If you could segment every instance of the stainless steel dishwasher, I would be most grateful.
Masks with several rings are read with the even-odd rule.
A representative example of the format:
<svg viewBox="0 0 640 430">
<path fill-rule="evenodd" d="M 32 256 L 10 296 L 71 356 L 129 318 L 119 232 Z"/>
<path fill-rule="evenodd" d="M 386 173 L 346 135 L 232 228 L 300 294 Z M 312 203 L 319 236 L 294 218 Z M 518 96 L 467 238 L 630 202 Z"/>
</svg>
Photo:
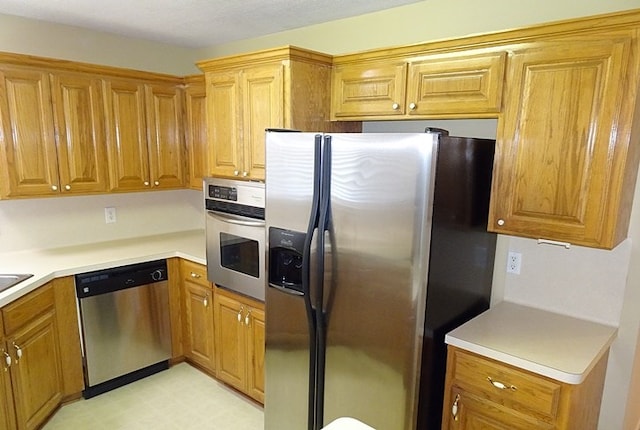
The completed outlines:
<svg viewBox="0 0 640 430">
<path fill-rule="evenodd" d="M 76 290 L 79 303 L 83 342 L 85 382 L 84 398 L 89 398 L 168 368 L 168 361 L 171 355 L 171 345 L 167 269 L 166 260 L 147 262 L 75 275 Z"/>
</svg>

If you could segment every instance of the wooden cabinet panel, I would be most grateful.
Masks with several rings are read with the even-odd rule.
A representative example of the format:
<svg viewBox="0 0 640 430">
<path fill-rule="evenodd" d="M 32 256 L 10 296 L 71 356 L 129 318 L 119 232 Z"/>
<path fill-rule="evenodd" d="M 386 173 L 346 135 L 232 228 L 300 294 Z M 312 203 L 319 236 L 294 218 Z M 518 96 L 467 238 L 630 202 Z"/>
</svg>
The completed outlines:
<svg viewBox="0 0 640 430">
<path fill-rule="evenodd" d="M 243 143 L 243 167 L 242 176 L 260 180 L 265 180 L 265 128 L 284 128 L 284 72 L 282 64 L 277 64 L 248 69 L 242 73 L 243 115 L 242 129 Z"/>
<path fill-rule="evenodd" d="M 193 189 L 202 190 L 203 184 L 203 178 L 208 175 L 207 138 L 206 103 L 206 89 L 204 81 L 204 75 L 192 77 L 186 80 L 187 85 L 185 91 L 185 140 L 187 152 L 187 165 L 189 176 L 189 181 L 188 186 Z"/>
<path fill-rule="evenodd" d="M 145 100 L 144 85 L 138 81 L 109 79 L 105 81 L 105 99 L 107 126 L 107 134 L 110 181 L 110 190 L 115 191 L 129 191 L 142 189 L 149 186 L 149 159 L 147 143 L 145 109 Z"/>
<path fill-rule="evenodd" d="M 206 73 L 206 89 L 208 128 L 207 128 L 209 143 L 208 147 L 209 155 L 209 171 L 211 175 L 224 176 L 237 176 L 242 167 L 242 148 L 239 143 L 241 139 L 240 130 L 241 113 L 239 87 L 239 73 L 226 72 L 222 73 Z"/>
<path fill-rule="evenodd" d="M 185 344 L 185 353 L 187 358 L 213 372 L 215 368 L 214 341 L 213 290 L 209 287 L 204 287 L 186 279 L 184 282 L 185 330 L 184 340 Z"/>
<path fill-rule="evenodd" d="M 222 289 L 217 289 L 215 296 L 215 324 L 217 348 L 216 355 L 217 374 L 218 378 L 248 395 L 259 402 L 264 403 L 264 391 L 265 323 L 264 304 Z"/>
<path fill-rule="evenodd" d="M 418 116 L 443 115 L 465 113 L 469 115 L 491 113 L 496 114 L 500 112 L 501 106 L 506 58 L 506 53 L 501 52 L 473 55 L 448 55 L 410 63 L 407 84 L 407 114 Z"/>
<path fill-rule="evenodd" d="M 64 193 L 82 193 L 105 192 L 108 188 L 107 154 L 105 140 L 104 107 L 102 92 L 102 81 L 89 75 L 61 74 L 53 74 L 52 79 L 52 92 L 58 143 L 57 141 L 60 189 Z"/>
<path fill-rule="evenodd" d="M 11 384 L 10 365 L 7 361 L 7 358 L 11 359 L 11 356 L 6 348 L 6 344 L 4 340 L 4 330 L 2 320 L 0 317 L 0 358 L 1 362 L 0 367 L 0 430 L 11 430 L 16 429 L 12 387 Z"/>
<path fill-rule="evenodd" d="M 638 68 L 631 60 L 633 39 L 629 33 L 595 35 L 576 40 L 541 42 L 515 50 L 510 58 L 505 111 L 499 122 L 489 224 L 489 229 L 494 232 L 554 240 L 595 247 L 612 248 L 626 237 L 632 191 L 625 183 L 628 176 L 635 176 L 637 165 L 628 162 L 637 158 L 638 149 L 630 148 L 631 120 L 635 106 L 636 85 L 620 85 L 632 76 L 634 83 L 638 78 Z"/>
<path fill-rule="evenodd" d="M 334 70 L 332 76 L 332 117 L 338 119 L 342 118 L 376 116 L 396 116 L 405 114 L 405 97 L 407 73 L 407 63 L 393 64 L 392 61 L 378 64 L 350 65 L 337 66 Z"/>
<path fill-rule="evenodd" d="M 146 106 L 147 122 L 149 134 L 148 144 L 150 181 L 152 186 L 158 188 L 180 188 L 186 186 L 185 161 L 185 154 L 183 148 L 184 133 L 183 128 L 183 94 L 178 85 L 150 84 L 146 86 L 147 101 Z"/>
<path fill-rule="evenodd" d="M 580 385 L 567 384 L 453 347 L 449 346 L 448 351 L 442 428 L 451 430 L 486 429 L 504 430 L 508 429 L 529 430 L 543 429 L 572 430 L 585 430 L 597 428 L 608 355 L 604 353 Z"/>
<path fill-rule="evenodd" d="M 7 339 L 7 346 L 18 346 L 22 352 L 21 358 L 16 359 L 12 367 L 12 382 L 17 420 L 19 429 L 35 429 L 57 408 L 62 399 L 63 387 L 58 348 L 57 331 L 55 327 L 54 312 L 49 312 Z"/>
<path fill-rule="evenodd" d="M 49 76 L 46 71 L 2 65 L 0 71 L 0 164 L 7 167 L 0 170 L 0 197 L 16 197 L 57 194 L 59 188 L 58 175 L 58 167 Z"/>
</svg>

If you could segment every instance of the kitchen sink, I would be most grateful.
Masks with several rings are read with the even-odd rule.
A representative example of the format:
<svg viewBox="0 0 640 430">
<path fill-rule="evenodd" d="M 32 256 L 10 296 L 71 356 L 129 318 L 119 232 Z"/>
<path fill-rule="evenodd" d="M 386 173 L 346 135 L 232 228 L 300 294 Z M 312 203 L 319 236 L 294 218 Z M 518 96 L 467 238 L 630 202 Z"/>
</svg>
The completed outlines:
<svg viewBox="0 0 640 430">
<path fill-rule="evenodd" d="M 0 274 L 0 292 L 1 292 L 33 276 L 32 274 Z"/>
</svg>

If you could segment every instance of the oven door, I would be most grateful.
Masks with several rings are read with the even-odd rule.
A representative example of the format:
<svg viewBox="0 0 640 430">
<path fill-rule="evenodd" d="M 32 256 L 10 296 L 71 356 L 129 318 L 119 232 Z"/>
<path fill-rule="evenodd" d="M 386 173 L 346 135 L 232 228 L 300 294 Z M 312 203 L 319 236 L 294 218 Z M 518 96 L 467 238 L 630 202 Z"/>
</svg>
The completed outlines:
<svg viewBox="0 0 640 430">
<path fill-rule="evenodd" d="M 263 301 L 265 296 L 265 224 L 263 220 L 255 219 L 229 214 L 212 211 L 207 211 L 206 222 L 207 248 L 207 263 L 208 279 L 217 285 Z"/>
</svg>

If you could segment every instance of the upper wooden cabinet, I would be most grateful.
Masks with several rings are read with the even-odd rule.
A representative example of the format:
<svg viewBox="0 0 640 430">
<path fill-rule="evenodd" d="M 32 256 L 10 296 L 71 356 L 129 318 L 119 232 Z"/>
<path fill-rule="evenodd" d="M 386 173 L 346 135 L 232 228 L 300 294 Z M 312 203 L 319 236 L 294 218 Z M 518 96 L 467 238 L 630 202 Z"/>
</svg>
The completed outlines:
<svg viewBox="0 0 640 430">
<path fill-rule="evenodd" d="M 509 62 L 504 111 L 499 120 L 489 223 L 489 230 L 500 233 L 539 238 L 610 249 L 626 238 L 640 150 L 640 146 L 633 139 L 637 91 L 640 78 L 640 60 L 638 46 L 638 31 L 634 29 L 609 32 L 593 32 L 557 40 L 539 41 L 512 47 Z"/>
<path fill-rule="evenodd" d="M 0 162 L 4 167 L 0 183 L 0 197 L 22 197 L 56 195 L 62 193 L 90 193 L 106 191 L 107 187 L 106 152 L 104 146 L 104 131 L 101 80 L 78 74 L 55 73 L 24 67 L 0 65 Z"/>
<path fill-rule="evenodd" d="M 330 77 L 332 57 L 326 55 L 293 47 L 287 47 L 221 58 L 197 63 L 205 73 L 207 105 L 209 168 L 210 175 L 258 180 L 265 180 L 264 131 L 268 128 L 284 128 L 305 131 L 322 131 L 359 130 L 357 125 L 346 123 L 329 123 L 330 104 L 329 99 Z"/>
<path fill-rule="evenodd" d="M 208 176 L 207 141 L 206 102 L 206 89 L 204 79 L 204 75 L 196 75 L 185 78 L 185 141 L 187 153 L 187 169 L 189 176 L 188 186 L 193 189 L 202 190 L 203 184 L 203 177 Z"/>
<path fill-rule="evenodd" d="M 403 58 L 392 57 L 384 61 L 364 59 L 354 56 L 336 58 L 332 79 L 332 119 L 385 119 L 471 117 L 495 117 L 500 112 L 506 57 L 506 52 L 499 51 L 468 51 Z"/>
<path fill-rule="evenodd" d="M 105 80 L 106 109 L 107 113 L 107 143 L 109 150 L 111 191 L 132 191 L 150 188 L 178 188 L 186 186 L 185 157 L 183 148 L 182 107 L 182 91 L 178 84 L 147 83 L 139 80 L 119 79 Z"/>
</svg>

